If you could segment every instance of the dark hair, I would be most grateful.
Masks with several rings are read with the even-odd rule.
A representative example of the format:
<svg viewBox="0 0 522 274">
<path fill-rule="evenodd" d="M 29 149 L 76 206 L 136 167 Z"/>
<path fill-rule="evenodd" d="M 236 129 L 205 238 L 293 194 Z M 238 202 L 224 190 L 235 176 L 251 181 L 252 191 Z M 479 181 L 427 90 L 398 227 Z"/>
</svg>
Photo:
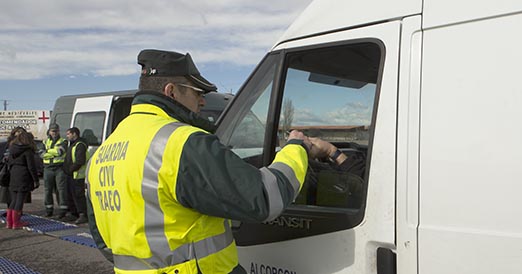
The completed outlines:
<svg viewBox="0 0 522 274">
<path fill-rule="evenodd" d="M 26 132 L 27 134 L 27 130 L 25 128 L 18 126 L 14 128 L 11 131 L 9 136 L 8 137 L 8 143 L 11 143 L 15 138 L 15 134 L 18 132 Z"/>
<path fill-rule="evenodd" d="M 175 83 L 184 84 L 190 84 L 186 77 L 181 76 L 165 77 L 160 76 L 154 77 L 146 76 L 148 77 L 140 77 L 139 88 L 140 91 L 153 91 L 162 92 L 165 86 L 169 83 L 170 83 L 177 84 Z"/>
<path fill-rule="evenodd" d="M 13 144 L 29 145 L 33 150 L 36 150 L 36 146 L 34 142 L 34 138 L 33 134 L 29 133 L 28 132 L 24 130 L 19 135 L 15 136 L 13 140 L 10 143 L 10 145 Z"/>
<path fill-rule="evenodd" d="M 71 133 L 75 133 L 79 138 L 80 134 L 80 130 L 76 127 L 71 127 L 73 128 L 69 128 L 67 131 Z"/>
</svg>

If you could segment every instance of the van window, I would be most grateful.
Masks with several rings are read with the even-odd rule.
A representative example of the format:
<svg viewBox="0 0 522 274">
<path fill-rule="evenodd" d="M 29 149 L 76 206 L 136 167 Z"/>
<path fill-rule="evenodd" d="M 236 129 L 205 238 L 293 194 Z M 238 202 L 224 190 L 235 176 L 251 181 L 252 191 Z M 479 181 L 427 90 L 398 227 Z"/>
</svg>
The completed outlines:
<svg viewBox="0 0 522 274">
<path fill-rule="evenodd" d="M 234 232 L 236 243 L 241 246 L 281 241 L 353 228 L 363 220 L 368 182 L 367 176 L 370 166 L 372 138 L 377 107 L 379 81 L 384 57 L 383 46 L 378 40 L 369 39 L 362 41 L 354 41 L 349 44 L 336 43 L 278 51 L 268 55 L 242 89 L 220 123 L 217 133 L 223 143 L 246 161 L 257 167 L 269 165 L 279 149 L 285 145 L 289 130 L 296 129 L 311 137 L 317 137 L 332 143 L 349 158 L 340 167 L 326 159 L 310 159 L 308 172 L 302 190 L 292 205 L 280 216 L 272 221 L 261 224 L 242 223 Z"/>
<path fill-rule="evenodd" d="M 97 146 L 101 145 L 103 133 L 103 127 L 105 123 L 106 112 L 102 111 L 97 112 L 85 112 L 77 113 L 74 119 L 74 126 L 80 129 L 80 136 L 87 142 L 89 146 Z"/>
<path fill-rule="evenodd" d="M 239 156 L 249 162 L 257 166 L 261 165 L 261 158 L 264 148 L 264 140 L 271 94 L 277 63 L 276 55 L 269 56 L 260 66 L 252 79 L 246 84 L 245 89 L 250 90 L 246 97 L 239 95 L 235 108 L 229 111 L 238 114 L 233 116 L 232 120 L 222 136 L 220 136 L 223 143 L 232 149 Z"/>
<path fill-rule="evenodd" d="M 303 131 L 308 137 L 316 137 L 332 143 L 349 158 L 340 166 L 327 159 L 311 159 L 309 166 L 309 173 L 300 194 L 294 204 L 357 210 L 361 208 L 364 199 L 365 185 L 365 174 L 367 167 L 367 154 L 373 117 L 379 61 L 381 53 L 377 45 L 370 43 L 364 43 L 290 53 L 286 56 L 286 74 L 279 123 L 279 144 L 283 147 L 287 136 L 286 132 L 291 129 Z"/>
<path fill-rule="evenodd" d="M 114 131 L 121 121 L 129 115 L 131 108 L 133 97 L 121 97 L 123 98 L 119 98 L 115 99 L 111 108 L 111 112 L 110 116 L 109 123 L 110 132 L 105 133 L 107 138 L 113 131 Z"/>
</svg>

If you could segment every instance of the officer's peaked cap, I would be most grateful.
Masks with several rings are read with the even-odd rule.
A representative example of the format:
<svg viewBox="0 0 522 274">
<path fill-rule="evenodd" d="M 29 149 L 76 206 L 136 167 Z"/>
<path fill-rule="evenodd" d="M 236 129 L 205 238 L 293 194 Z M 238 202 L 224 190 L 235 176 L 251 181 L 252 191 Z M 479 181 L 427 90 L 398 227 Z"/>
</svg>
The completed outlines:
<svg viewBox="0 0 522 274">
<path fill-rule="evenodd" d="M 141 76 L 143 77 L 166 76 L 183 76 L 193 81 L 196 86 L 204 90 L 206 93 L 217 90 L 216 86 L 208 81 L 203 77 L 201 75 L 195 65 L 189 53 L 183 54 L 171 51 L 167 51 L 151 49 L 145 49 L 140 52 L 138 56 L 138 64 L 142 65 Z"/>
</svg>

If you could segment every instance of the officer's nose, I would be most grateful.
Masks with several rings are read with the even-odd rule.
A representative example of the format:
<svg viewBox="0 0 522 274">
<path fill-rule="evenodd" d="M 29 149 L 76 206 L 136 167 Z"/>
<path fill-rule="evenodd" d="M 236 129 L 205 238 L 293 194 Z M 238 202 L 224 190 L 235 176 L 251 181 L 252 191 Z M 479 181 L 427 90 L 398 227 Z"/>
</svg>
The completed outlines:
<svg viewBox="0 0 522 274">
<path fill-rule="evenodd" d="M 199 101 L 199 105 L 200 107 L 204 107 L 206 104 L 206 100 L 204 96 L 204 95 L 200 97 Z"/>
</svg>

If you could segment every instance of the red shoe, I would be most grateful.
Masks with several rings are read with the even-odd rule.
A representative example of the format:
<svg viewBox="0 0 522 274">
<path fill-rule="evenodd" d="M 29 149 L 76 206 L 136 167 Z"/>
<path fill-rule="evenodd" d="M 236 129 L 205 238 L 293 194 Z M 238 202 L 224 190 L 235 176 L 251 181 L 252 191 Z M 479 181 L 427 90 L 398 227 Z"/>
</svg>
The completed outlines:
<svg viewBox="0 0 522 274">
<path fill-rule="evenodd" d="M 13 225 L 13 217 L 12 219 L 13 215 L 12 212 L 14 212 L 10 209 L 7 209 L 6 223 L 6 227 L 7 229 L 11 229 Z"/>
<path fill-rule="evenodd" d="M 28 222 L 24 222 L 20 221 L 22 213 L 21 211 L 12 210 L 12 216 L 13 220 L 12 229 L 21 229 L 29 224 Z"/>
</svg>

